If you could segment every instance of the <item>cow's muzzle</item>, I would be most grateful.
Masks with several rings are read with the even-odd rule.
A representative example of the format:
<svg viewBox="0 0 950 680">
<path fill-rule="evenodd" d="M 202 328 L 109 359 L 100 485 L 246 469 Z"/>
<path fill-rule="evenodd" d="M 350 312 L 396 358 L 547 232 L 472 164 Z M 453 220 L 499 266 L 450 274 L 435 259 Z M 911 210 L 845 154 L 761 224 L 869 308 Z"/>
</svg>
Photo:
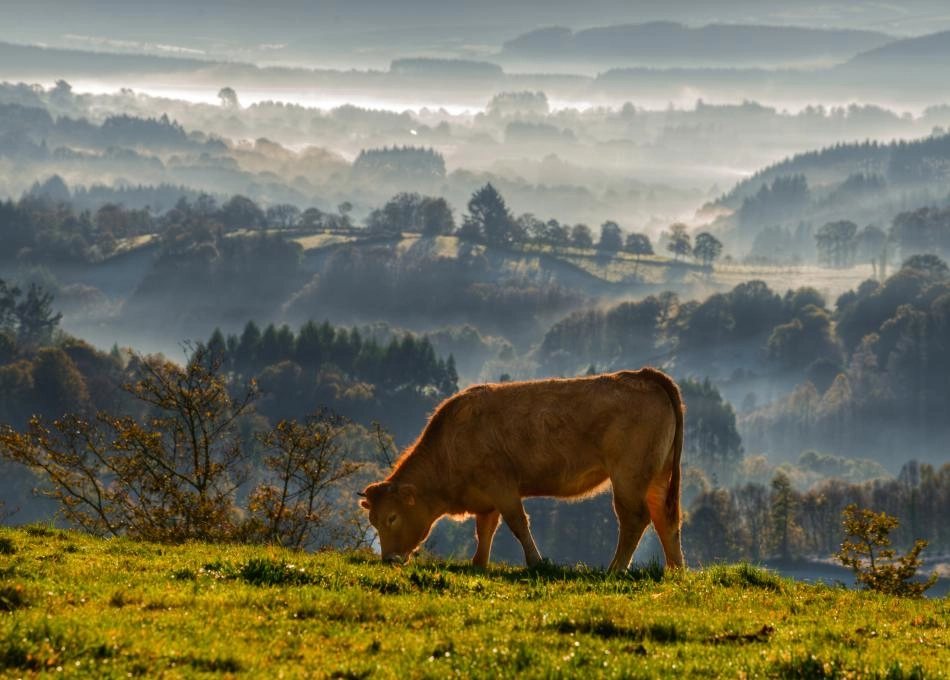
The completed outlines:
<svg viewBox="0 0 950 680">
<path fill-rule="evenodd" d="M 391 553 L 382 557 L 383 562 L 393 564 L 402 564 L 407 560 L 404 556 L 397 553 Z"/>
</svg>

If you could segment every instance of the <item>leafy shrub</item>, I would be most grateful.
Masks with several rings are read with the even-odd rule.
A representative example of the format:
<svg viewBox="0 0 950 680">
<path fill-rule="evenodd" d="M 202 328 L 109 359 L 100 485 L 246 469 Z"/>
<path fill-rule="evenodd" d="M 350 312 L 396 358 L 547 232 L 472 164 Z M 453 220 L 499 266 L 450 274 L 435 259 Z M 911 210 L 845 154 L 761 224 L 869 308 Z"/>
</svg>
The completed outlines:
<svg viewBox="0 0 950 680">
<path fill-rule="evenodd" d="M 937 581 L 936 572 L 923 582 L 912 581 L 921 565 L 920 553 L 929 543 L 919 538 L 907 554 L 895 558 L 895 550 L 890 547 L 890 531 L 898 526 L 898 519 L 884 512 L 876 513 L 868 509 L 859 510 L 855 504 L 850 504 L 843 512 L 846 536 L 836 557 L 855 572 L 857 582 L 863 585 L 866 589 L 898 596 L 919 597 Z"/>
</svg>

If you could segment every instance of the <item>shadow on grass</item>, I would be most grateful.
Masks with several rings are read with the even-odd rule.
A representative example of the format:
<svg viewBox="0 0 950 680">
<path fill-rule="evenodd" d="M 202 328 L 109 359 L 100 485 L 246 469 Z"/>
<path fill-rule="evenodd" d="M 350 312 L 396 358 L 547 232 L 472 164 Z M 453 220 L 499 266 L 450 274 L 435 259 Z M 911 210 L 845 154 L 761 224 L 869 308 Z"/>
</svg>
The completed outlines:
<svg viewBox="0 0 950 680">
<path fill-rule="evenodd" d="M 663 565 L 657 562 L 635 567 L 623 572 L 610 572 L 602 568 L 593 568 L 582 564 L 573 566 L 560 565 L 545 559 L 532 568 L 501 565 L 491 565 L 486 568 L 478 567 L 468 562 L 449 561 L 424 557 L 401 565 L 391 565 L 393 569 L 406 571 L 413 578 L 428 582 L 429 578 L 421 574 L 449 574 L 462 576 L 479 577 L 510 583 L 572 582 L 596 584 L 607 582 L 623 582 L 662 581 L 665 574 Z M 351 564 L 365 566 L 381 565 L 379 558 L 373 555 L 360 554 L 348 556 L 347 561 Z"/>
</svg>

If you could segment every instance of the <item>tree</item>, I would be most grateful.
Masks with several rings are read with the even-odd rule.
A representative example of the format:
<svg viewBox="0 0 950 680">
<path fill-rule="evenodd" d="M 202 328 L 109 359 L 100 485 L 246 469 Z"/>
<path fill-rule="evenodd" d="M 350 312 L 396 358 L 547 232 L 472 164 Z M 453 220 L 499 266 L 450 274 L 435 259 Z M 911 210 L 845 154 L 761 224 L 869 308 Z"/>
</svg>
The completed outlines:
<svg viewBox="0 0 950 680">
<path fill-rule="evenodd" d="M 126 535 L 167 544 L 191 540 L 268 542 L 295 548 L 317 548 L 327 545 L 354 547 L 365 545 L 365 528 L 352 503 L 339 504 L 339 484 L 362 466 L 346 456 L 352 446 L 362 449 L 368 441 L 365 430 L 323 410 L 303 421 L 283 420 L 270 430 L 253 430 L 252 406 L 259 393 L 253 380 L 240 389 L 225 383 L 219 355 L 205 346 L 197 346 L 184 367 L 157 357 L 132 357 L 134 380 L 125 387 L 131 397 L 131 414 L 117 415 L 103 411 L 91 417 L 74 410 L 51 422 L 34 415 L 22 433 L 7 425 L 0 426 L 0 459 L 28 466 L 43 480 L 40 491 L 56 500 L 67 522 L 98 535 Z M 249 437 L 259 442 L 263 457 L 255 455 L 244 445 Z M 253 476 L 259 483 L 248 493 L 245 486 Z M 0 369 L 0 385 L 8 376 Z"/>
<path fill-rule="evenodd" d="M 25 298 L 16 305 L 15 312 L 18 327 L 17 329 L 18 339 L 25 345 L 34 347 L 49 343 L 53 333 L 62 317 L 61 313 L 53 313 L 52 308 L 53 295 L 39 287 L 35 283 L 31 283 Z"/>
<path fill-rule="evenodd" d="M 886 233 L 878 227 L 872 224 L 865 227 L 856 237 L 857 241 L 858 254 L 862 261 L 876 261 L 884 252 L 887 245 L 888 238 Z"/>
<path fill-rule="evenodd" d="M 770 358 L 776 359 L 789 367 L 804 367 L 820 359 L 828 360 L 834 364 L 838 358 L 839 353 L 832 334 L 831 318 L 827 311 L 809 303 L 800 310 L 791 322 L 776 326 L 768 338 L 767 345 Z"/>
<path fill-rule="evenodd" d="M 368 216 L 366 220 L 366 228 L 368 233 L 378 237 L 393 238 L 397 238 L 401 236 L 401 230 L 397 221 L 394 221 L 390 215 L 388 215 L 384 209 L 374 209 Z"/>
<path fill-rule="evenodd" d="M 426 236 L 447 235 L 455 231 L 456 226 L 452 210 L 447 201 L 440 197 L 424 197 L 419 207 L 421 232 Z"/>
<path fill-rule="evenodd" d="M 669 239 L 667 249 L 673 254 L 676 261 L 681 257 L 688 257 L 692 251 L 691 239 L 687 231 L 687 226 L 682 223 L 676 223 L 670 226 Z"/>
<path fill-rule="evenodd" d="M 545 236 L 545 241 L 553 246 L 557 248 L 562 248 L 570 245 L 570 233 L 566 225 L 562 225 L 556 220 L 552 218 L 546 223 Z"/>
<path fill-rule="evenodd" d="M 264 212 L 250 199 L 241 195 L 235 195 L 221 207 L 221 218 L 227 230 L 252 229 L 265 227 L 267 222 Z"/>
<path fill-rule="evenodd" d="M 339 544 L 349 539 L 348 532 L 340 536 L 338 530 L 346 528 L 346 521 L 334 523 L 341 511 L 329 494 L 337 484 L 358 471 L 363 464 L 346 460 L 342 442 L 349 423 L 344 419 L 324 411 L 308 418 L 302 423 L 292 420 L 281 420 L 272 430 L 256 433 L 255 437 L 264 449 L 263 463 L 265 479 L 250 494 L 247 507 L 251 515 L 247 530 L 249 538 L 254 541 L 297 549 L 313 548 L 320 544 Z"/>
<path fill-rule="evenodd" d="M 488 184 L 474 192 L 468 203 L 468 215 L 464 217 L 463 226 L 469 225 L 465 233 L 478 233 L 486 242 L 497 245 L 510 243 L 513 239 L 513 226 L 514 220 L 503 198 L 491 184 Z"/>
<path fill-rule="evenodd" d="M 950 273 L 950 268 L 946 262 L 936 255 L 932 254 L 918 254 L 911 256 L 904 260 L 901 267 L 902 270 L 915 270 L 926 274 L 933 279 L 946 279 Z"/>
<path fill-rule="evenodd" d="M 299 221 L 300 225 L 311 229 L 323 226 L 324 214 L 319 208 L 313 207 L 309 207 L 303 211 Z"/>
<path fill-rule="evenodd" d="M 3 279 L 0 279 L 0 330 L 9 330 L 11 333 L 16 331 L 16 316 L 17 300 L 21 294 L 21 290 L 15 286 L 10 287 Z"/>
<path fill-rule="evenodd" d="M 621 250 L 623 246 L 623 236 L 619 226 L 616 222 L 610 221 L 606 221 L 601 226 L 600 238 L 597 245 L 598 250 L 612 252 L 616 252 Z"/>
<path fill-rule="evenodd" d="M 532 115 L 543 116 L 549 114 L 549 104 L 546 94 L 541 91 L 518 91 L 516 92 L 502 92 L 493 96 L 486 108 L 486 113 L 490 116 L 523 115 Z"/>
<path fill-rule="evenodd" d="M 300 210 L 295 205 L 289 204 L 278 204 L 267 207 L 266 216 L 268 225 L 284 228 L 295 226 L 296 222 L 300 217 Z"/>
<path fill-rule="evenodd" d="M 21 345 L 32 348 L 48 344 L 62 317 L 62 313 L 53 313 L 52 309 L 53 295 L 34 283 L 31 283 L 24 298 L 20 287 L 9 287 L 4 280 L 0 278 L 0 332 L 6 331 Z"/>
<path fill-rule="evenodd" d="M 853 570 L 857 581 L 867 589 L 898 596 L 919 597 L 936 582 L 938 574 L 934 573 L 924 582 L 911 582 L 921 564 L 920 553 L 929 543 L 925 540 L 916 540 L 908 554 L 895 558 L 895 552 L 890 546 L 890 531 L 898 527 L 898 519 L 883 512 L 876 513 L 868 509 L 859 510 L 855 504 L 849 504 L 842 513 L 846 535 L 840 549 L 835 555 L 843 565 Z"/>
<path fill-rule="evenodd" d="M 838 268 L 848 267 L 852 265 L 857 245 L 856 237 L 857 231 L 857 224 L 846 219 L 827 223 L 820 228 L 815 234 L 820 262 L 828 266 Z"/>
<path fill-rule="evenodd" d="M 624 246 L 625 251 L 636 255 L 636 262 L 634 270 L 634 277 L 636 277 L 642 255 L 653 255 L 654 251 L 649 238 L 646 234 L 640 233 L 629 233 Z"/>
<path fill-rule="evenodd" d="M 88 389 L 85 381 L 75 364 L 63 350 L 57 347 L 42 347 L 37 352 L 32 364 L 32 377 L 38 410 L 49 415 L 57 416 L 71 410 L 86 410 L 90 402 Z"/>
<path fill-rule="evenodd" d="M 219 91 L 217 96 L 221 102 L 222 107 L 227 108 L 239 108 L 239 100 L 236 91 L 230 87 L 223 87 Z"/>
<path fill-rule="evenodd" d="M 389 226 L 389 231 L 397 233 L 402 231 L 421 232 L 421 210 L 422 196 L 414 192 L 401 192 L 391 198 L 382 209 Z"/>
<path fill-rule="evenodd" d="M 701 381 L 688 379 L 680 382 L 683 399 L 689 413 L 690 425 L 685 434 L 684 450 L 689 461 L 696 464 L 708 474 L 716 476 L 723 482 L 731 478 L 742 459 L 744 452 L 742 441 L 737 429 L 735 411 L 708 379 Z"/>
<path fill-rule="evenodd" d="M 944 208 L 925 207 L 914 211 L 899 214 L 894 218 L 890 231 L 890 237 L 900 248 L 902 256 L 907 257 L 913 254 L 928 253 L 940 254 L 945 257 L 950 256 L 950 209 Z"/>
<path fill-rule="evenodd" d="M 593 247 L 593 238 L 591 230 L 587 225 L 581 224 L 577 224 L 571 229 L 570 236 L 570 241 L 571 245 L 577 248 L 588 249 Z"/>
<path fill-rule="evenodd" d="M 48 484 L 42 491 L 59 502 L 66 520 L 96 534 L 119 535 L 125 533 L 141 539 L 167 542 L 234 539 L 238 533 L 235 493 L 247 475 L 247 461 L 237 428 L 239 419 L 248 411 L 257 392 L 252 383 L 240 397 L 233 398 L 219 375 L 220 362 L 200 347 L 184 368 L 160 358 L 138 359 L 138 379 L 125 388 L 144 407 L 143 419 L 101 413 L 91 419 L 72 412 L 50 423 L 35 415 L 22 435 L 9 427 L 0 428 L 0 451 L 5 457 L 40 471 Z"/>
<path fill-rule="evenodd" d="M 653 255 L 654 251 L 649 238 L 646 234 L 640 233 L 631 233 L 627 235 L 624 247 L 624 251 L 637 255 Z"/>
<path fill-rule="evenodd" d="M 690 505 L 688 516 L 683 528 L 684 542 L 691 546 L 690 555 L 701 564 L 726 561 L 733 562 L 740 558 L 740 546 L 739 525 L 736 521 L 737 512 L 732 494 L 725 488 L 714 488 L 699 495 Z"/>
<path fill-rule="evenodd" d="M 770 531 L 773 541 L 773 548 L 782 560 L 789 560 L 797 543 L 797 536 L 799 532 L 796 521 L 796 511 L 798 502 L 797 495 L 788 476 L 783 472 L 779 470 L 772 479 L 770 500 L 771 514 L 771 524 Z"/>
<path fill-rule="evenodd" d="M 704 266 L 708 267 L 722 254 L 723 245 L 716 237 L 707 232 L 701 232 L 696 236 L 695 243 L 693 250 L 693 256 L 701 260 Z"/>
<path fill-rule="evenodd" d="M 744 533 L 743 540 L 745 544 L 750 558 L 757 563 L 765 554 L 770 543 L 769 528 L 769 495 L 765 485 L 749 482 L 734 491 L 734 503 L 743 522 Z"/>
</svg>

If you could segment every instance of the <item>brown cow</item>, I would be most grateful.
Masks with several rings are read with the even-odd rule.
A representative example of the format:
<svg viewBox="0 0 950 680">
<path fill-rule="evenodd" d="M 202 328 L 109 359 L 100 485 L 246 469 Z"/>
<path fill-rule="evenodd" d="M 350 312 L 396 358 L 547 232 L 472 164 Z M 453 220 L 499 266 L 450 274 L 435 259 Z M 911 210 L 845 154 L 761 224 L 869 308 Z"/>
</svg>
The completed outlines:
<svg viewBox="0 0 950 680">
<path fill-rule="evenodd" d="M 386 480 L 366 487 L 361 503 L 378 533 L 384 560 L 405 561 L 427 537 L 435 520 L 445 515 L 476 517 L 477 548 L 472 561 L 480 567 L 488 563 L 492 540 L 502 516 L 520 542 L 529 567 L 541 561 L 522 502 L 523 497 L 544 496 L 578 498 L 596 494 L 611 485 L 619 529 L 618 543 L 609 570 L 626 570 L 647 524 L 652 520 L 662 544 L 668 569 L 684 566 L 680 542 L 680 464 L 683 440 L 683 407 L 678 386 L 663 372 L 648 368 L 582 378 L 541 380 L 473 386 L 442 402 L 415 443 L 405 451 Z"/>
</svg>

